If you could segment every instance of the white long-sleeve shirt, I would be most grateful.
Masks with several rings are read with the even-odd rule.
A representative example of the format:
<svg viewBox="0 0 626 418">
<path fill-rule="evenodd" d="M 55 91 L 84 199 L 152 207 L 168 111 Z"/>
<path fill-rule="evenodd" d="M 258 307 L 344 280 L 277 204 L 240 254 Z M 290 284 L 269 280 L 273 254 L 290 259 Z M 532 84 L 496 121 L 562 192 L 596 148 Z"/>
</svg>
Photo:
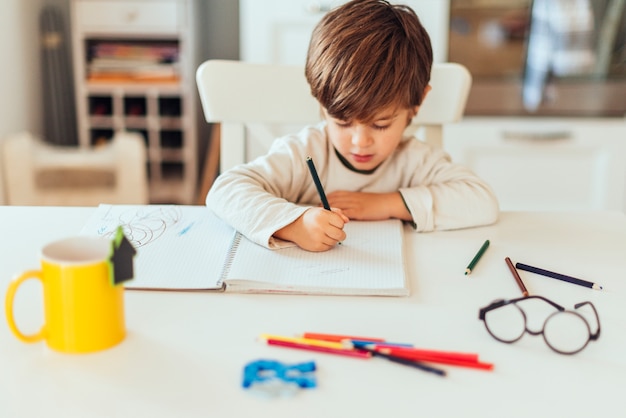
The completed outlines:
<svg viewBox="0 0 626 418">
<path fill-rule="evenodd" d="M 267 154 L 248 163 L 237 166 L 219 175 L 206 197 L 206 203 L 217 215 L 252 241 L 270 248 L 278 248 L 289 244 L 273 237 L 274 232 L 293 222 L 310 207 L 319 205 L 320 198 L 306 163 L 306 157 L 311 155 L 326 194 L 341 190 L 379 193 L 400 192 L 408 209 L 412 216 L 415 230 L 422 231 L 453 229 L 490 224 L 496 222 L 499 210 L 497 200 L 491 188 L 466 167 L 451 162 L 449 155 L 442 150 L 433 148 L 412 137 L 404 138 L 398 147 L 373 173 L 363 174 L 346 167 L 338 157 L 325 131 L 325 123 L 307 127 L 299 133 L 276 139 Z"/>
</svg>

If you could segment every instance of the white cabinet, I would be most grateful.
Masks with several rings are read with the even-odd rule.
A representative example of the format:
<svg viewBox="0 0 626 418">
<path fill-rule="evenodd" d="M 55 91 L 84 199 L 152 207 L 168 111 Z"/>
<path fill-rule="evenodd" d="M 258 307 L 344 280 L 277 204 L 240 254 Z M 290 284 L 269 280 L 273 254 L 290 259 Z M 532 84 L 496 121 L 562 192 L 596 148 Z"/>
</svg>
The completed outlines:
<svg viewBox="0 0 626 418">
<path fill-rule="evenodd" d="M 494 188 L 503 210 L 586 210 L 597 209 L 624 210 L 626 206 L 626 119 L 566 119 L 469 117 L 460 123 L 446 127 L 444 134 L 444 146 L 454 160 L 467 165 Z"/>
<path fill-rule="evenodd" d="M 308 45 L 313 28 L 330 8 L 346 2 L 345 0 L 323 0 L 319 1 L 305 0 L 240 0 L 240 52 L 242 60 L 252 62 L 304 65 Z M 434 61 L 439 62 L 445 61 L 447 54 L 448 38 L 449 0 L 402 0 L 390 2 L 408 5 L 414 9 L 430 36 L 433 45 Z"/>
<path fill-rule="evenodd" d="M 144 137 L 147 150 L 151 203 L 172 203 L 189 204 L 195 202 L 197 175 L 197 110 L 195 78 L 195 50 L 193 33 L 194 0 L 72 0 L 71 7 L 77 113 L 80 146 L 87 148 L 109 140 L 118 131 L 136 131 Z"/>
<path fill-rule="evenodd" d="M 102 31 L 109 34 L 120 33 L 124 35 L 134 32 L 144 35 L 148 34 L 161 35 L 168 33 L 176 35 L 184 22 L 184 11 L 181 15 L 177 1 L 168 0 L 154 1 L 127 1 L 103 0 L 93 0 L 89 1 L 75 1 L 75 28 L 86 31 Z"/>
</svg>

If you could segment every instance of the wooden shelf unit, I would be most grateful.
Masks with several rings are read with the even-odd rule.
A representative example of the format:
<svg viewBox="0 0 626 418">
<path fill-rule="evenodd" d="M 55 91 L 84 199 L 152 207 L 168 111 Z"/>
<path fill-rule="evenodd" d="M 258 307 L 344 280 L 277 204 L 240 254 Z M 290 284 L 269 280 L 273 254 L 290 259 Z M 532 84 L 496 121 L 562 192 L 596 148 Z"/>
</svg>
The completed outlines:
<svg viewBox="0 0 626 418">
<path fill-rule="evenodd" d="M 193 24 L 194 0 L 72 0 L 71 6 L 74 70 L 76 82 L 76 97 L 79 139 L 79 146 L 88 148 L 110 140 L 116 132 L 131 131 L 141 133 L 145 140 L 148 160 L 146 169 L 149 177 L 151 203 L 195 204 L 198 173 L 197 155 L 198 145 Z M 171 56 L 161 57 L 165 50 L 171 52 Z"/>
</svg>

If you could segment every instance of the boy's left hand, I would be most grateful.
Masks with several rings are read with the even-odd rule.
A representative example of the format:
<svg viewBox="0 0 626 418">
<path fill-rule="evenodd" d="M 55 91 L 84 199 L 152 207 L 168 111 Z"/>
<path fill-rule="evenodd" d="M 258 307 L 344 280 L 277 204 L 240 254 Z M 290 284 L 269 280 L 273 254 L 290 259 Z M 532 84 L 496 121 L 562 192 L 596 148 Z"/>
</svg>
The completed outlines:
<svg viewBox="0 0 626 418">
<path fill-rule="evenodd" d="M 389 193 L 375 193 L 340 191 L 336 191 L 326 195 L 331 207 L 339 208 L 348 218 L 356 220 L 383 220 L 392 218 L 396 218 L 406 220 L 413 220 L 405 205 L 399 192 Z"/>
</svg>

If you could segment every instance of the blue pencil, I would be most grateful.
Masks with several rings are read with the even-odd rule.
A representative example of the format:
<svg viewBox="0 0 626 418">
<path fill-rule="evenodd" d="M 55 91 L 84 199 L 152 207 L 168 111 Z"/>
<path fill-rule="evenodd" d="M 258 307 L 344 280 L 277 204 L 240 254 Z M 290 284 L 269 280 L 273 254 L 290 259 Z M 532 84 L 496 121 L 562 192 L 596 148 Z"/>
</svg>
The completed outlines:
<svg viewBox="0 0 626 418">
<path fill-rule="evenodd" d="M 413 344 L 407 343 L 380 342 L 368 340 L 348 340 L 351 345 L 355 348 L 359 348 L 379 345 L 383 346 L 406 347 L 413 347 Z"/>
<path fill-rule="evenodd" d="M 601 290 L 603 287 L 595 283 L 554 272 L 531 266 L 521 263 L 516 263 L 515 267 L 522 270 L 564 281 L 570 283 L 590 288 L 597 290 Z"/>
</svg>

